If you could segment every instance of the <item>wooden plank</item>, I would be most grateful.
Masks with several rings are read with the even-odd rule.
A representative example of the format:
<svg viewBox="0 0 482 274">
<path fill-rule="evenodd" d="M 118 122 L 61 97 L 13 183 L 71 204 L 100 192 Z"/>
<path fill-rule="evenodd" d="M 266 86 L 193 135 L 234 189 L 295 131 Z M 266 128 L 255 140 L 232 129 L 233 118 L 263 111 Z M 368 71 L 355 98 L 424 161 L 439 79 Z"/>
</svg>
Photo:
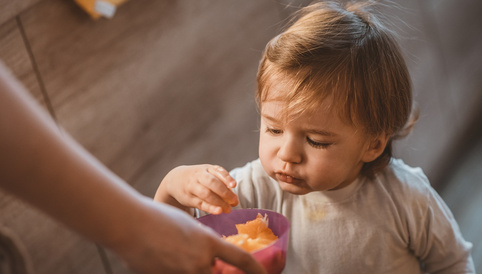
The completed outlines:
<svg viewBox="0 0 482 274">
<path fill-rule="evenodd" d="M 253 81 L 258 58 L 266 40 L 261 34 L 273 28 L 273 20 L 266 25 L 249 24 L 248 11 L 263 19 L 266 15 L 256 11 L 257 1 L 239 4 L 235 1 L 219 1 L 215 3 L 193 3 L 189 1 L 145 1 L 128 2 L 119 9 L 114 19 L 93 21 L 70 2 L 51 0 L 40 3 L 22 16 L 26 32 L 60 124 L 87 148 L 122 177 L 130 181 L 137 177 L 145 165 L 165 154 L 164 150 L 181 143 L 189 144 L 207 128 L 205 123 L 211 123 L 220 115 L 222 101 L 238 91 L 230 89 L 237 73 L 243 72 L 244 62 L 250 61 Z M 250 98 L 254 85 L 252 81 L 243 92 Z M 186 104 L 186 99 L 196 104 Z M 272 14 L 278 14 L 274 8 Z"/>
<path fill-rule="evenodd" d="M 22 37 L 21 31 L 15 18 L 0 25 L 0 59 L 11 71 L 17 78 L 30 92 L 37 100 L 41 105 L 45 106 L 45 102 L 41 91 L 40 86 L 33 68 L 32 63 L 29 57 L 29 54 Z"/>
<path fill-rule="evenodd" d="M 0 25 L 2 25 L 6 22 L 10 20 L 22 12 L 41 0 L 13 0 L 15 1 L 9 0 L 0 0 Z"/>
</svg>

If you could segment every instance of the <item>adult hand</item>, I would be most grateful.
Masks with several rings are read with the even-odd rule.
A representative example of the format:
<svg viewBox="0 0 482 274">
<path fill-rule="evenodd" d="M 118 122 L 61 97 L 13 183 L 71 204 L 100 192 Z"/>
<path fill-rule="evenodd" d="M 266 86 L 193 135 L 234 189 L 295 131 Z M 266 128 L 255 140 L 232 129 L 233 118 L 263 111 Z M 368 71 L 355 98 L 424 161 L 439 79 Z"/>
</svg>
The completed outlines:
<svg viewBox="0 0 482 274">
<path fill-rule="evenodd" d="M 212 230 L 199 223 L 183 211 L 168 205 L 147 200 L 144 202 L 146 210 L 141 210 L 149 214 L 139 216 L 137 220 L 131 220 L 133 231 L 125 234 L 123 238 L 112 247 L 115 252 L 121 256 L 131 269 L 139 273 L 210 273 L 216 257 L 239 268 L 247 273 L 265 273 L 263 268 L 250 254 L 223 240 Z"/>
</svg>

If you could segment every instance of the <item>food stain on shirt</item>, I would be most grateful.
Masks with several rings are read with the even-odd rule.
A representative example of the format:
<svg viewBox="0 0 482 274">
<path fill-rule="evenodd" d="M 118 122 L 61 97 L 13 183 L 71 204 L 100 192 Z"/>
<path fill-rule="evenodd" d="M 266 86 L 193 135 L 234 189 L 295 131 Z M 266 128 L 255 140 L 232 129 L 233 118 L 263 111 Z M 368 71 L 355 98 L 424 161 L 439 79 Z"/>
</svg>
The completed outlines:
<svg viewBox="0 0 482 274">
<path fill-rule="evenodd" d="M 305 200 L 303 200 L 303 205 L 305 212 L 305 216 L 308 220 L 313 221 L 319 221 L 323 219 L 325 217 L 326 213 L 325 208 L 322 206 L 315 206 L 307 201 Z"/>
</svg>

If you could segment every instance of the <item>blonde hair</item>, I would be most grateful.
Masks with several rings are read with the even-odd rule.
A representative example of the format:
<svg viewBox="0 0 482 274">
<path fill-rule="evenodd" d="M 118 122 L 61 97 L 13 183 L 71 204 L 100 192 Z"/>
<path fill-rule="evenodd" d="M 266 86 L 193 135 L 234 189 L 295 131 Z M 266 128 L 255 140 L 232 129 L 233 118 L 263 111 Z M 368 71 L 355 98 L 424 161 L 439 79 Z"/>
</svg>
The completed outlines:
<svg viewBox="0 0 482 274">
<path fill-rule="evenodd" d="M 257 77 L 258 86 L 256 97 L 260 109 L 263 102 L 274 97 L 269 93 L 271 81 L 283 79 L 289 88 L 276 98 L 286 102 L 285 115 L 292 117 L 318 108 L 323 100 L 330 98 L 332 103 L 331 107 L 337 110 L 343 120 L 363 130 L 370 136 L 379 136 L 383 134 L 390 136 L 386 148 L 380 157 L 364 166 L 361 174 L 370 177 L 387 165 L 392 156 L 392 140 L 407 135 L 415 122 L 417 114 L 412 116 L 412 97 L 410 77 L 404 59 L 392 32 L 386 28 L 371 11 L 372 2 L 341 5 L 333 2 L 319 2 L 301 9 L 296 15 L 296 21 L 288 28 L 268 43 L 261 59 Z"/>
</svg>

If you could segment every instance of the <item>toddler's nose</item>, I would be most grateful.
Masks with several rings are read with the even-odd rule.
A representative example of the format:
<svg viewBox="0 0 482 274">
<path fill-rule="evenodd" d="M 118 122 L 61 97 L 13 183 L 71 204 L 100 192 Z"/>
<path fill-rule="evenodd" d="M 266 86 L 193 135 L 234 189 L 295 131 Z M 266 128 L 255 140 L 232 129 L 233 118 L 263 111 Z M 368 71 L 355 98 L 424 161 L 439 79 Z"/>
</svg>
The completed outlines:
<svg viewBox="0 0 482 274">
<path fill-rule="evenodd" d="M 302 160 L 302 151 L 299 144 L 296 141 L 289 137 L 287 137 L 283 142 L 280 147 L 278 151 L 277 155 L 279 159 L 285 162 L 292 163 L 300 163 Z"/>
</svg>

